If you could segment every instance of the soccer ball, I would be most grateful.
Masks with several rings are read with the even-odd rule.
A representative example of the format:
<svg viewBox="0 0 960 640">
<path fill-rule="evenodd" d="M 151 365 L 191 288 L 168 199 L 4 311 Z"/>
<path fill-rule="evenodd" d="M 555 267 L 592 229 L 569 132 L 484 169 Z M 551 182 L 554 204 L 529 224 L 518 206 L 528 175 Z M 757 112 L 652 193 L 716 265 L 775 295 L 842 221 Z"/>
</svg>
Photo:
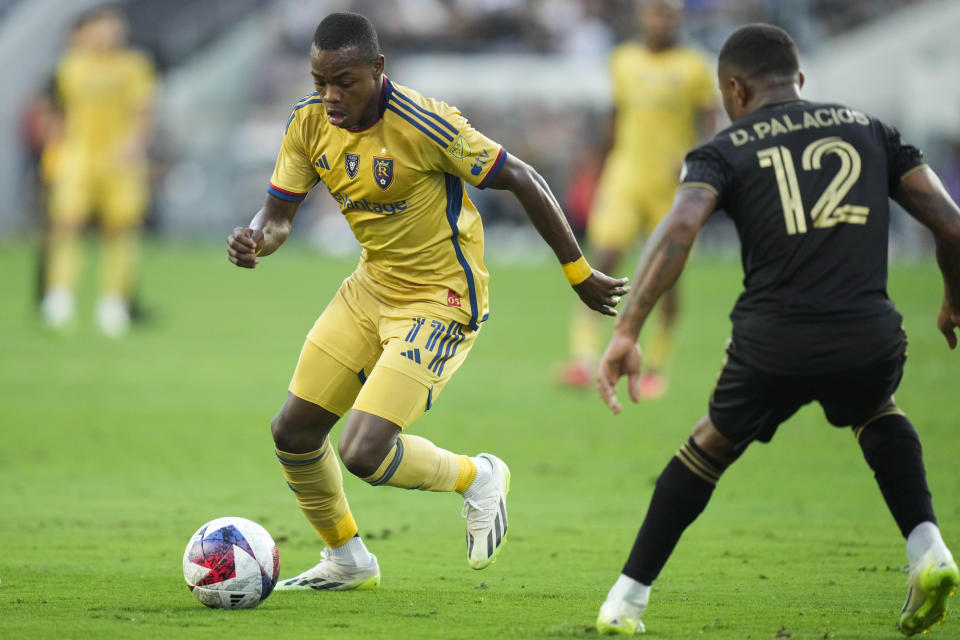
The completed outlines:
<svg viewBox="0 0 960 640">
<path fill-rule="evenodd" d="M 268 532 L 258 524 L 240 517 L 222 517 L 204 524 L 189 540 L 183 556 L 183 571 L 188 587 L 200 602 L 211 608 L 247 609 L 256 607 L 270 595 L 278 580 L 279 562 L 277 547 Z"/>
</svg>

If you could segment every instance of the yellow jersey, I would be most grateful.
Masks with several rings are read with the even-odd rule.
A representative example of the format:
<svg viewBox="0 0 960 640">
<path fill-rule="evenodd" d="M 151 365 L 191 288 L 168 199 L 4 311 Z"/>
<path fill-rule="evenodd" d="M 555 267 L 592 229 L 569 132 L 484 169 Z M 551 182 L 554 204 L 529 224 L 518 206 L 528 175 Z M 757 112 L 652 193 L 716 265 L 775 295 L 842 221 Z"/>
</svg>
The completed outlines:
<svg viewBox="0 0 960 640">
<path fill-rule="evenodd" d="M 502 167 L 507 155 L 503 148 L 474 129 L 456 108 L 396 84 L 383 76 L 379 120 L 364 129 L 348 130 L 329 124 L 322 99 L 315 93 L 305 96 L 293 107 L 267 193 L 286 201 L 300 201 L 321 181 L 339 205 L 363 251 L 354 277 L 386 305 L 405 308 L 424 306 L 476 329 L 488 314 L 488 272 L 483 262 L 483 229 L 478 211 L 464 191 L 464 181 L 483 189 Z"/>
<path fill-rule="evenodd" d="M 698 112 L 715 106 L 717 93 L 713 75 L 705 60 L 693 49 L 680 46 L 654 53 L 640 43 L 628 43 L 616 47 L 610 55 L 610 68 L 616 110 L 614 146 L 611 153 L 641 171 L 678 171 L 685 153 L 698 142 Z"/>
<path fill-rule="evenodd" d="M 131 135 L 140 111 L 150 106 L 155 86 L 155 76 L 152 64 L 146 56 L 137 51 L 122 49 L 108 52 L 76 50 L 67 53 L 58 67 L 56 75 L 57 96 L 64 112 L 65 126 L 62 144 L 64 153 L 89 155 L 110 159 Z"/>
</svg>

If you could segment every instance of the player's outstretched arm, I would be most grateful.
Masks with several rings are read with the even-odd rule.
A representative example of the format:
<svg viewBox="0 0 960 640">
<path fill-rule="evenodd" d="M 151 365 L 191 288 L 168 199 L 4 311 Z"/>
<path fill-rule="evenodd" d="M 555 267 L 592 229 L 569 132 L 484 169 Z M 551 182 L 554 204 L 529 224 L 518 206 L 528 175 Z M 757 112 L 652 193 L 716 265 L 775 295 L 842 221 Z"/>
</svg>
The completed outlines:
<svg viewBox="0 0 960 640">
<path fill-rule="evenodd" d="M 957 345 L 956 329 L 960 326 L 960 209 L 948 194 L 934 171 L 925 167 L 907 175 L 901 182 L 894 193 L 894 198 L 907 212 L 932 231 L 935 239 L 937 260 L 943 276 L 945 292 L 943 302 L 937 320 L 938 328 L 944 335 L 950 348 L 954 349 Z"/>
<path fill-rule="evenodd" d="M 581 299 L 588 307 L 605 315 L 617 316 L 616 308 L 622 296 L 628 292 L 627 279 L 615 279 L 589 267 L 555 197 L 546 181 L 530 166 L 510 154 L 499 172 L 489 183 L 490 188 L 509 190 L 515 195 L 538 232 L 552 249 L 562 264 L 568 280 Z"/>
<path fill-rule="evenodd" d="M 235 228 L 227 239 L 229 261 L 238 266 L 253 269 L 259 262 L 259 256 L 269 255 L 278 249 L 288 236 L 293 221 L 300 206 L 300 202 L 290 202 L 268 195 L 263 206 L 254 217 L 249 226 Z"/>
<path fill-rule="evenodd" d="M 598 390 L 613 413 L 620 413 L 621 407 L 616 397 L 616 384 L 621 376 L 628 376 L 630 397 L 635 403 L 639 401 L 638 380 L 641 358 L 636 342 L 643 324 L 661 295 L 674 285 L 683 270 L 690 250 L 700 229 L 716 208 L 717 198 L 713 191 L 702 187 L 686 187 L 678 190 L 670 211 L 653 232 L 640 258 L 629 297 L 615 327 L 614 334 L 600 361 L 598 369 Z"/>
</svg>

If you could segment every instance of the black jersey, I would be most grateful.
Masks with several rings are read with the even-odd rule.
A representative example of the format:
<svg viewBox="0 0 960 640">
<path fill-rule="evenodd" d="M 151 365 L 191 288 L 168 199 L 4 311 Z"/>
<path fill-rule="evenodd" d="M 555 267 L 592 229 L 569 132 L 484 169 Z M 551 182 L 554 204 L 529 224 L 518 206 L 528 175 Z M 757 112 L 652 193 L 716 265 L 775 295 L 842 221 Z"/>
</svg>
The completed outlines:
<svg viewBox="0 0 960 640">
<path fill-rule="evenodd" d="M 781 374 L 804 374 L 851 369 L 900 355 L 905 347 L 900 315 L 886 294 L 889 217 L 889 196 L 906 174 L 922 166 L 922 152 L 901 142 L 898 132 L 880 121 L 844 106 L 796 100 L 762 107 L 744 117 L 686 156 L 682 186 L 703 186 L 716 191 L 719 205 L 734 221 L 741 243 L 745 286 L 731 314 L 734 345 L 747 362 L 760 369 Z"/>
</svg>

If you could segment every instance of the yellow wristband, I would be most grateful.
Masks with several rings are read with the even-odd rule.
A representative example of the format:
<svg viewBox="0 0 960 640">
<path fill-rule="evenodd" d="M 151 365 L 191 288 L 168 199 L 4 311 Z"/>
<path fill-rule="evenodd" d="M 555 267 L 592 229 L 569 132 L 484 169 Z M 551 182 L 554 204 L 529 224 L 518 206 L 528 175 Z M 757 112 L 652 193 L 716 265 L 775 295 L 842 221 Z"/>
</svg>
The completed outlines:
<svg viewBox="0 0 960 640">
<path fill-rule="evenodd" d="M 586 280 L 593 273 L 592 269 L 587 262 L 585 258 L 581 255 L 581 257 L 575 261 L 567 263 L 562 265 L 563 270 L 568 281 L 572 286 L 576 286 Z"/>
</svg>

